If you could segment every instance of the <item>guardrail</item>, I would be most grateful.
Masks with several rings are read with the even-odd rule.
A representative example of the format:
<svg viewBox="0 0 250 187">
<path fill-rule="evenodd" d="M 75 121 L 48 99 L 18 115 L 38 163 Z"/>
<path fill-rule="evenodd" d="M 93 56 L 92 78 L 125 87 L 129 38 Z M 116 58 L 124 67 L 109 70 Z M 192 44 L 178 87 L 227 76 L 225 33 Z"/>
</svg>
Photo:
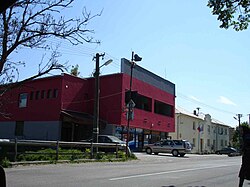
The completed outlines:
<svg viewBox="0 0 250 187">
<path fill-rule="evenodd" d="M 91 158 L 93 158 L 94 153 L 94 149 L 98 150 L 98 148 L 113 148 L 115 149 L 116 157 L 118 157 L 118 152 L 120 149 L 118 148 L 122 148 L 124 151 L 128 150 L 130 156 L 131 152 L 129 148 L 125 144 L 113 143 L 102 143 L 82 142 L 75 142 L 57 141 L 53 141 L 33 140 L 28 140 L 8 139 L 0 139 L 0 145 L 14 146 L 14 154 L 14 161 L 16 161 L 19 154 L 26 154 L 23 152 L 19 152 L 18 148 L 20 147 L 18 146 L 37 146 L 54 148 L 56 151 L 56 160 L 58 160 L 59 154 L 59 147 L 60 148 L 69 148 L 73 149 L 90 148 L 91 152 Z M 60 153 L 60 154 L 64 154 L 62 153 Z"/>
</svg>

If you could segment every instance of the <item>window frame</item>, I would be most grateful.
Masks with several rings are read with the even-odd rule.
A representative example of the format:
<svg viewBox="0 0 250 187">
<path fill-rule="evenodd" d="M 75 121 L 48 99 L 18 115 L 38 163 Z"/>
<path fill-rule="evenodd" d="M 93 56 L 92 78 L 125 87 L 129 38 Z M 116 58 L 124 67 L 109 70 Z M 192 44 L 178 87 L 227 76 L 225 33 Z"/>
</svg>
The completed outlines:
<svg viewBox="0 0 250 187">
<path fill-rule="evenodd" d="M 18 101 L 19 105 L 18 103 L 19 108 L 23 108 L 27 107 L 28 99 L 28 93 L 20 93 L 19 96 L 19 103 Z M 22 97 L 26 96 L 25 97 L 25 98 Z"/>
</svg>

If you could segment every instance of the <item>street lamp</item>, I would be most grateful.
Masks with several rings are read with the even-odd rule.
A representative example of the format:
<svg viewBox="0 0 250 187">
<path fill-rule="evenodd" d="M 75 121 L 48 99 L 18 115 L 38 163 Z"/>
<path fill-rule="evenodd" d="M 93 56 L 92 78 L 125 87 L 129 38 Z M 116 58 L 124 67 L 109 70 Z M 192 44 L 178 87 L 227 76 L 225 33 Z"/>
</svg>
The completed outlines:
<svg viewBox="0 0 250 187">
<path fill-rule="evenodd" d="M 127 157 L 128 155 L 128 148 L 129 136 L 130 120 L 132 117 L 132 110 L 134 103 L 132 100 L 132 81 L 133 73 L 133 69 L 135 66 L 135 62 L 141 61 L 143 59 L 136 54 L 133 53 L 135 52 L 132 52 L 131 65 L 130 81 L 129 94 L 128 112 L 127 127 L 127 132 L 126 147 L 127 147 L 126 152 Z"/>
<path fill-rule="evenodd" d="M 101 67 L 109 65 L 112 61 L 111 59 L 105 62 L 103 65 L 99 66 L 99 59 L 100 57 L 104 57 L 105 54 L 101 54 L 97 53 L 95 58 L 96 60 L 96 69 L 94 74 L 95 80 L 95 89 L 94 112 L 93 130 L 92 137 L 92 143 L 98 143 L 99 127 L 99 96 L 100 92 L 99 87 L 99 81 L 100 69 Z M 97 147 L 96 152 L 98 152 L 98 148 Z"/>
</svg>

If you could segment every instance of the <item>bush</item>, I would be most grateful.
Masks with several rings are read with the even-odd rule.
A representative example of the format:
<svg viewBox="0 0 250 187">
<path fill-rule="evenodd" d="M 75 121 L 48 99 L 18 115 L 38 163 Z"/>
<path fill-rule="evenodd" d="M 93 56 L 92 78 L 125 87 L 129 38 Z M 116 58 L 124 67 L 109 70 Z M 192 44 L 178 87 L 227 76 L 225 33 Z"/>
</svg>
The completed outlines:
<svg viewBox="0 0 250 187">
<path fill-rule="evenodd" d="M 50 149 L 43 149 L 45 150 L 40 150 L 36 152 L 28 151 L 27 151 L 23 154 L 19 155 L 17 158 L 18 161 L 55 161 L 56 159 L 56 150 Z M 59 149 L 58 152 L 58 160 L 72 160 L 84 158 L 84 157 L 83 153 L 79 150 L 71 149 Z"/>
<path fill-rule="evenodd" d="M 2 161 L 1 159 L 1 166 L 5 168 L 11 167 L 9 166 L 11 165 L 9 160 L 5 157 Z"/>
</svg>

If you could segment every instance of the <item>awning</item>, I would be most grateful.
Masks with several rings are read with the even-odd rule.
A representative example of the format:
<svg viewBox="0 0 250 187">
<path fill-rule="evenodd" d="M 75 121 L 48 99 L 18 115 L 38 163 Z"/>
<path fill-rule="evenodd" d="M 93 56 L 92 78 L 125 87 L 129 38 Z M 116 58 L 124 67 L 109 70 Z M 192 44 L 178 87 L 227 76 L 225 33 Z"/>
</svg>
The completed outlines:
<svg viewBox="0 0 250 187">
<path fill-rule="evenodd" d="M 89 125 L 93 125 L 94 116 L 91 115 L 87 113 L 73 111 L 65 110 L 61 110 L 61 114 L 63 118 L 63 121 L 71 122 L 79 124 Z M 102 120 L 99 120 L 99 123 L 102 124 L 106 124 L 106 122 Z"/>
</svg>

